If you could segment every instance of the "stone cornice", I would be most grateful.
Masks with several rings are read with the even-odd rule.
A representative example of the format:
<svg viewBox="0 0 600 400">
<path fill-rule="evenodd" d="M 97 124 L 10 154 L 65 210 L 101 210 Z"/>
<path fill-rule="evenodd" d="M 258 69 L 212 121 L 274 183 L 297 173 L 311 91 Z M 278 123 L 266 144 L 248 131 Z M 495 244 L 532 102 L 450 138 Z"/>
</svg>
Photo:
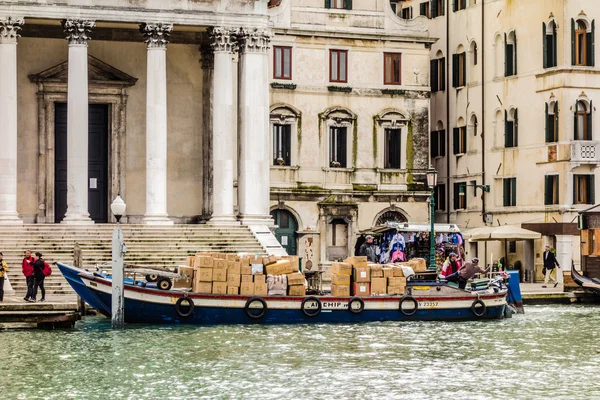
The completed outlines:
<svg viewBox="0 0 600 400">
<path fill-rule="evenodd" d="M 273 35 L 270 31 L 266 29 L 250 28 L 241 28 L 238 33 L 238 38 L 240 45 L 240 52 L 244 53 L 247 52 L 258 52 L 256 53 L 265 52 L 269 49 L 271 39 Z"/>
<path fill-rule="evenodd" d="M 89 20 L 70 20 L 64 19 L 61 23 L 65 33 L 67 34 L 66 38 L 68 41 L 69 45 L 87 45 L 87 41 L 91 39 L 90 35 L 91 35 L 92 30 L 95 26 L 95 21 Z"/>
<path fill-rule="evenodd" d="M 423 43 L 431 44 L 437 42 L 438 39 L 424 36 L 418 36 L 404 35 L 396 33 L 375 32 L 371 31 L 367 32 L 360 31 L 352 32 L 350 31 L 328 30 L 323 29 L 317 26 L 311 27 L 313 30 L 295 27 L 289 28 L 283 28 L 273 27 L 272 30 L 277 35 L 303 36 L 310 37 L 335 38 L 338 39 L 351 39 L 370 40 L 381 41 L 400 42 Z"/>
<path fill-rule="evenodd" d="M 157 23 L 142 23 L 140 26 L 140 31 L 146 39 L 144 41 L 149 49 L 154 48 L 158 48 L 165 49 L 169 41 L 170 35 L 173 29 L 173 24 Z"/>
<path fill-rule="evenodd" d="M 9 17 L 5 18 L 0 18 L 0 43 L 4 44 L 8 43 L 15 44 L 17 43 L 17 38 L 20 37 L 19 32 L 24 22 L 23 19 Z"/>
<path fill-rule="evenodd" d="M 211 45 L 214 52 L 224 52 L 233 53 L 237 49 L 238 45 L 237 41 L 237 37 L 239 30 L 235 28 L 219 27 L 209 27 L 208 32 L 209 36 L 212 42 Z"/>
</svg>

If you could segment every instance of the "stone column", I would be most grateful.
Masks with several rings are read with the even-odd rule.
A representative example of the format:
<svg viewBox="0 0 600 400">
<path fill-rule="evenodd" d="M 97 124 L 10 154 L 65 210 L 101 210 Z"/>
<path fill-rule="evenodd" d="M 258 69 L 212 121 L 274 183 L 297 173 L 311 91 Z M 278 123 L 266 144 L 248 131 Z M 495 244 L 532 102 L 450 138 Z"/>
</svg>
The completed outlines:
<svg viewBox="0 0 600 400">
<path fill-rule="evenodd" d="M 0 140 L 2 150 L 0 150 L 0 223 L 15 224 L 22 224 L 17 211 L 17 100 L 17 40 L 23 21 L 22 19 L 0 18 Z"/>
<path fill-rule="evenodd" d="M 556 235 L 556 258 L 558 262 L 561 267 L 557 272 L 557 279 L 559 283 L 563 284 L 563 273 L 570 273 L 572 265 L 573 253 L 573 236 L 569 235 Z"/>
<path fill-rule="evenodd" d="M 203 132 L 202 138 L 203 138 L 202 148 L 203 156 L 203 176 L 202 199 L 202 209 L 203 219 L 207 220 L 211 217 L 213 209 L 213 163 L 212 154 L 213 150 L 212 146 L 213 124 L 213 93 L 214 53 L 210 44 L 205 44 L 200 47 L 201 57 L 202 79 L 202 95 L 203 103 L 202 110 Z"/>
<path fill-rule="evenodd" d="M 273 221 L 269 213 L 270 186 L 269 179 L 270 170 L 269 137 L 269 94 L 268 61 L 267 51 L 271 38 L 271 34 L 267 29 L 241 29 L 239 33 L 240 48 L 239 75 L 238 83 L 239 87 L 238 132 L 239 137 L 238 184 L 238 200 L 241 222 L 246 225 L 273 225 Z"/>
<path fill-rule="evenodd" d="M 239 224 L 234 215 L 234 193 L 233 189 L 234 175 L 234 149 L 236 149 L 232 120 L 232 115 L 234 111 L 233 100 L 233 65 L 232 54 L 236 47 L 236 30 L 220 27 L 209 28 L 209 34 L 212 40 L 212 46 L 214 53 L 213 94 L 213 114 L 212 118 L 213 130 L 212 146 L 213 168 L 212 186 L 213 190 L 213 212 L 209 223 L 216 225 L 234 225 Z"/>
<path fill-rule="evenodd" d="M 88 81 L 88 56 L 87 49 L 91 31 L 95 26 L 95 22 L 87 20 L 63 20 L 62 25 L 66 34 L 69 46 L 68 53 L 68 67 L 67 144 L 67 212 L 62 222 L 68 224 L 84 224 L 93 223 L 88 212 Z"/>
<path fill-rule="evenodd" d="M 170 225 L 174 222 L 168 218 L 167 209 L 167 89 L 166 66 L 166 48 L 172 29 L 172 24 L 152 23 L 145 23 L 140 26 L 140 30 L 144 36 L 147 44 L 147 57 L 146 144 L 146 212 L 143 222 L 150 225 Z"/>
</svg>

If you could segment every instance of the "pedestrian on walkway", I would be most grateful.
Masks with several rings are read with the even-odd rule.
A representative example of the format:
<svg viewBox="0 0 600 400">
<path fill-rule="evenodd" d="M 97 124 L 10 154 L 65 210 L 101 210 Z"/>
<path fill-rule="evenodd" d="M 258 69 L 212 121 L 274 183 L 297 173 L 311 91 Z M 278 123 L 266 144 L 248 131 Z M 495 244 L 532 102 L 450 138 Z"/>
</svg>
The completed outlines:
<svg viewBox="0 0 600 400">
<path fill-rule="evenodd" d="M 8 267 L 7 263 L 3 260 L 3 254 L 4 253 L 0 252 L 0 302 L 4 301 L 3 300 L 4 292 L 4 287 L 5 275 L 8 271 Z"/>
<path fill-rule="evenodd" d="M 551 275 L 557 266 L 560 270 L 560 265 L 556 259 L 554 253 L 550 250 L 550 246 L 547 245 L 543 254 L 543 271 L 545 276 L 544 285 L 542 285 L 542 288 L 546 288 L 548 283 L 550 279 L 554 282 L 554 287 L 558 286 L 558 280 Z"/>
<path fill-rule="evenodd" d="M 42 256 L 42 253 L 36 251 L 34 261 L 32 265 L 34 270 L 34 286 L 32 296 L 32 300 L 35 302 L 37 298 L 38 287 L 41 291 L 42 297 L 40 301 L 45 303 L 45 292 L 44 283 L 45 275 L 44 273 L 45 263 Z"/>
<path fill-rule="evenodd" d="M 34 270 L 32 264 L 34 260 L 29 249 L 25 251 L 25 256 L 22 262 L 22 272 L 26 278 L 27 290 L 24 300 L 29 302 L 33 300 L 32 295 L 33 297 L 34 277 Z"/>
</svg>

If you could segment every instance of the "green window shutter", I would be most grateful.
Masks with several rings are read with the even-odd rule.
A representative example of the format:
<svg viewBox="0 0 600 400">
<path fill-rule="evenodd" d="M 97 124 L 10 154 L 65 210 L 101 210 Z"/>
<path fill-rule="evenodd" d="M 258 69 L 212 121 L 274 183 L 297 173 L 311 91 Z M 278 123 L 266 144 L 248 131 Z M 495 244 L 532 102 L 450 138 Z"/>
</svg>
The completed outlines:
<svg viewBox="0 0 600 400">
<path fill-rule="evenodd" d="M 440 130 L 442 131 L 438 131 L 440 156 L 445 156 L 446 154 L 446 134 L 445 130 Z"/>
<path fill-rule="evenodd" d="M 515 109 L 514 116 L 514 123 L 513 121 L 514 127 L 513 125 L 514 133 L 514 144 L 513 142 L 514 147 L 518 147 L 518 109 Z"/>
<path fill-rule="evenodd" d="M 560 124 L 559 117 L 559 104 L 556 100 L 554 109 L 555 115 L 556 120 L 555 135 L 554 135 L 556 139 L 554 140 L 558 141 L 559 139 L 559 128 Z"/>
<path fill-rule="evenodd" d="M 547 205 L 551 205 L 552 203 L 551 182 L 551 176 L 546 175 L 545 178 L 544 183 L 545 181 L 544 188 L 544 204 Z"/>
<path fill-rule="evenodd" d="M 504 114 L 504 130 L 505 148 L 507 148 L 511 147 L 512 142 L 510 132 L 510 126 L 507 115 L 507 111 L 505 109 Z"/>
<path fill-rule="evenodd" d="M 543 49 L 543 68 L 548 68 L 547 51 L 547 41 L 546 36 L 547 38 L 546 31 L 546 25 L 547 24 L 543 23 L 543 33 L 542 37 Z"/>
<path fill-rule="evenodd" d="M 592 124 L 593 120 L 592 115 L 593 117 L 593 105 L 591 99 L 590 101 L 590 107 L 589 112 L 587 116 L 588 140 L 592 140 L 594 139 L 593 134 Z"/>
<path fill-rule="evenodd" d="M 439 148 L 437 138 L 438 131 L 432 131 L 430 134 L 430 143 L 431 153 L 431 157 L 437 157 L 439 154 Z"/>
<path fill-rule="evenodd" d="M 518 74 L 517 69 L 518 64 L 517 61 L 517 53 L 518 55 L 517 46 L 517 38 L 516 31 L 514 31 L 514 41 L 513 50 L 514 54 L 513 58 L 514 62 L 513 75 L 517 75 Z"/>
<path fill-rule="evenodd" d="M 442 11 L 438 10 L 438 15 L 443 15 L 441 16 L 445 15 L 445 11 L 446 7 L 445 8 L 446 2 L 446 0 L 442 0 L 441 2 L 442 6 Z"/>
<path fill-rule="evenodd" d="M 431 18 L 435 18 L 438 16 L 437 1 L 438 0 L 430 0 L 430 4 Z"/>
<path fill-rule="evenodd" d="M 345 9 L 350 10 L 352 10 L 352 0 L 345 0 Z"/>
<path fill-rule="evenodd" d="M 503 206 L 509 206 L 509 179 L 505 178 L 503 180 Z"/>
<path fill-rule="evenodd" d="M 463 85 L 466 85 L 466 71 L 467 67 L 466 62 L 466 52 L 463 52 L 462 54 L 463 64 L 462 77 L 462 81 Z"/>
<path fill-rule="evenodd" d="M 452 57 L 452 71 L 453 83 L 453 87 L 458 87 L 459 85 L 459 77 L 458 73 L 459 67 L 459 54 L 453 54 Z"/>
<path fill-rule="evenodd" d="M 577 102 L 575 103 L 574 120 L 574 134 L 573 139 L 576 140 L 580 140 L 582 139 L 578 137 L 578 127 L 577 108 Z"/>
<path fill-rule="evenodd" d="M 325 0 L 325 2 L 324 6 L 326 9 L 330 9 L 331 7 L 331 0 Z"/>
<path fill-rule="evenodd" d="M 517 187 L 516 182 L 516 176 L 515 178 L 511 178 L 511 186 L 511 206 L 515 206 L 517 205 L 516 198 L 517 193 L 516 192 Z"/>
<path fill-rule="evenodd" d="M 452 7 L 454 12 L 458 11 L 457 10 L 457 1 L 460 1 L 458 0 L 452 0 Z"/>
<path fill-rule="evenodd" d="M 440 63 L 439 68 L 440 66 L 441 84 L 439 90 L 443 91 L 447 88 L 445 87 L 446 83 L 446 64 L 445 57 L 444 57 L 440 59 Z"/>
<path fill-rule="evenodd" d="M 455 210 L 459 208 L 459 183 L 454 183 L 453 198 L 453 205 Z"/>
<path fill-rule="evenodd" d="M 575 37 L 575 23 L 574 19 L 571 19 L 571 47 L 572 65 L 576 65 L 576 56 Z"/>
<path fill-rule="evenodd" d="M 456 128 L 453 128 L 453 154 L 460 154 L 460 145 L 459 140 L 460 130 L 458 127 L 454 127 Z"/>
<path fill-rule="evenodd" d="M 427 16 L 426 8 L 426 4 L 428 3 L 420 3 L 420 16 Z"/>
<path fill-rule="evenodd" d="M 505 77 L 508 76 L 509 76 L 509 64 L 508 66 L 509 58 L 508 49 L 507 36 L 505 32 L 504 34 L 504 40 L 505 58 Z"/>
<path fill-rule="evenodd" d="M 587 51 L 588 57 L 587 61 L 588 66 L 594 66 L 595 64 L 595 46 L 594 42 L 595 36 L 595 20 L 593 20 L 591 26 L 591 32 L 587 33 Z"/>
<path fill-rule="evenodd" d="M 550 115 L 549 114 L 548 103 L 545 103 L 545 141 L 548 143 L 553 141 L 551 136 L 550 129 L 551 124 L 549 119 Z"/>
<path fill-rule="evenodd" d="M 431 92 L 437 92 L 438 90 L 438 63 L 439 63 L 437 59 L 430 61 L 430 78 Z"/>
<path fill-rule="evenodd" d="M 595 175 L 591 174 L 593 175 L 589 175 L 588 190 L 589 191 L 588 196 L 588 203 L 591 204 L 595 204 Z"/>
<path fill-rule="evenodd" d="M 577 175 L 573 175 L 573 198 L 572 203 L 575 204 L 577 203 Z"/>
<path fill-rule="evenodd" d="M 553 24 L 553 38 L 552 42 L 553 46 L 553 49 L 552 54 L 553 52 L 552 66 L 555 67 L 557 66 L 557 39 L 556 24 Z"/>
<path fill-rule="evenodd" d="M 462 127 L 460 130 L 463 143 L 464 143 L 464 149 L 462 149 L 466 154 L 467 150 L 467 129 L 466 127 Z"/>
</svg>

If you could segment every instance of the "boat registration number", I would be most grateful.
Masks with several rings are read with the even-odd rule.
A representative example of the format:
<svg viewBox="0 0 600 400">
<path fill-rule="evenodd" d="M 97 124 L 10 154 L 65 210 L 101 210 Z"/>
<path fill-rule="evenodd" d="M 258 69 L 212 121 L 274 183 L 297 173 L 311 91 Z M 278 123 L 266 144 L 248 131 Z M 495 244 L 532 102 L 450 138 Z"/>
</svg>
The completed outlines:
<svg viewBox="0 0 600 400">
<path fill-rule="evenodd" d="M 425 301 L 417 303 L 419 304 L 419 308 L 429 308 L 436 307 L 438 306 L 438 302 L 436 301 Z"/>
<path fill-rule="evenodd" d="M 342 302 L 323 302 L 322 305 L 322 309 L 347 309 L 348 307 L 348 303 Z"/>
</svg>

